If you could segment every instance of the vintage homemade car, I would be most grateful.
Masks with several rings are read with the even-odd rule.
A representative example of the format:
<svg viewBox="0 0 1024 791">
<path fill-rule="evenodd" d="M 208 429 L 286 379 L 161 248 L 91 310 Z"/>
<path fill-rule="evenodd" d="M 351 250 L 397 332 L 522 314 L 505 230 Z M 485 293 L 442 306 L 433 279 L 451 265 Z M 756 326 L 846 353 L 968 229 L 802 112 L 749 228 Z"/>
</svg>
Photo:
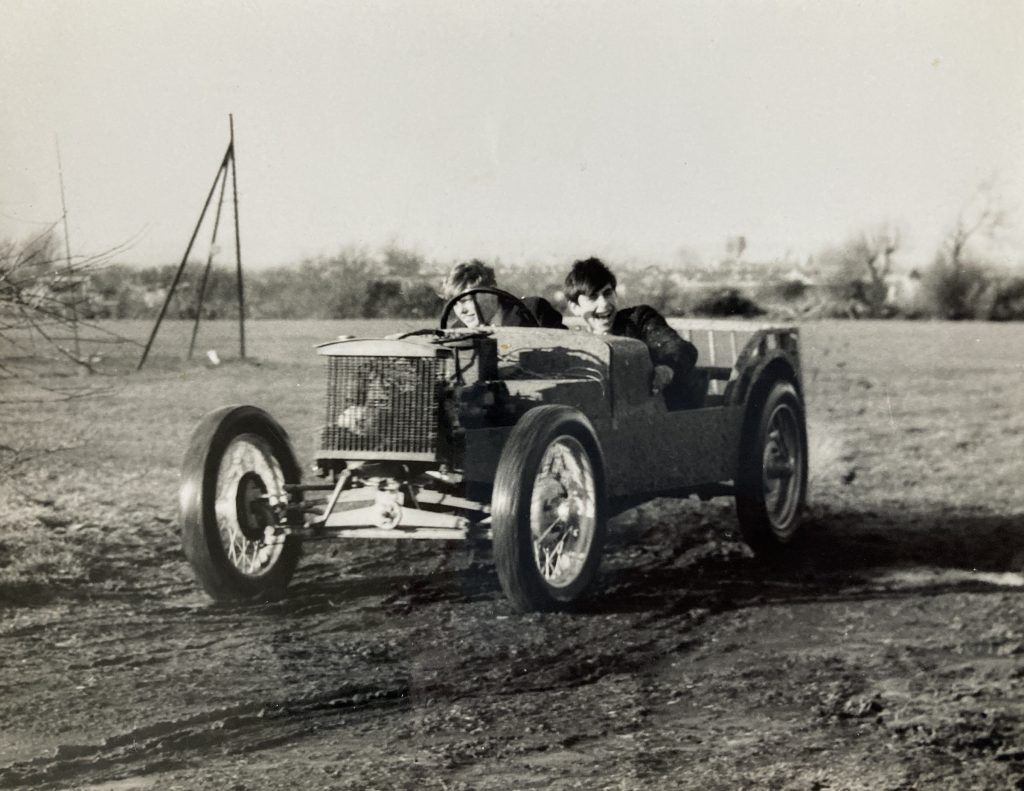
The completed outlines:
<svg viewBox="0 0 1024 791">
<path fill-rule="evenodd" d="M 491 293 L 529 315 L 522 303 L 504 292 L 488 289 L 465 292 L 447 304 L 438 328 L 378 339 L 344 337 L 317 347 L 326 364 L 326 410 L 314 462 L 318 480 L 306 484 L 287 433 L 268 413 L 254 406 L 226 406 L 208 414 L 194 431 L 183 465 L 179 509 L 184 550 L 202 587 L 216 600 L 279 597 L 295 571 L 303 538 L 490 540 L 500 585 L 516 610 L 529 611 L 563 608 L 581 598 L 595 582 L 608 517 L 654 497 L 734 496 L 741 533 L 757 555 L 773 556 L 785 550 L 797 531 L 806 495 L 808 458 L 797 328 L 739 321 L 682 320 L 675 326 L 698 347 L 699 398 L 688 408 L 672 411 L 651 388 L 653 366 L 646 345 L 633 339 L 527 326 L 447 327 L 454 304 L 467 294 Z"/>
</svg>

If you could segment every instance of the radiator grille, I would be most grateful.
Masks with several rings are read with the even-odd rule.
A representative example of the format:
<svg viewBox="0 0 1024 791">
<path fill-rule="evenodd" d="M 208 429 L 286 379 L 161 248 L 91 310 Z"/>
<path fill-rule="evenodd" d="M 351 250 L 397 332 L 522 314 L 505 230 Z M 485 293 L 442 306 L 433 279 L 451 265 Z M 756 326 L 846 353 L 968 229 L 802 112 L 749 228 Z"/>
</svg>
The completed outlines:
<svg viewBox="0 0 1024 791">
<path fill-rule="evenodd" d="M 342 451 L 364 458 L 380 454 L 402 457 L 423 457 L 436 455 L 439 418 L 438 389 L 445 373 L 443 359 L 414 357 L 328 356 L 327 361 L 327 406 L 326 423 L 321 433 L 321 450 Z"/>
</svg>

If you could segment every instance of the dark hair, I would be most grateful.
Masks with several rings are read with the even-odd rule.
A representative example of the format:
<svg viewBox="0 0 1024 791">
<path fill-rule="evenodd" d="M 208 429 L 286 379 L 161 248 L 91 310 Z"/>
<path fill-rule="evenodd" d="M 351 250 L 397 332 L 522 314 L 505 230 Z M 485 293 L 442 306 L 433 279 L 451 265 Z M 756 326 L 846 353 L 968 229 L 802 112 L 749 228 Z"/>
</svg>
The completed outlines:
<svg viewBox="0 0 1024 791">
<path fill-rule="evenodd" d="M 574 262 L 570 271 L 566 277 L 564 285 L 565 297 L 569 302 L 577 303 L 580 296 L 593 297 L 609 284 L 614 290 L 617 286 L 617 280 L 614 274 L 601 260 L 595 257 L 582 260 L 578 260 Z"/>
<path fill-rule="evenodd" d="M 481 287 L 496 287 L 495 269 L 477 259 L 473 260 L 456 264 L 448 273 L 441 286 L 441 294 L 442 298 L 448 299 L 470 288 Z"/>
</svg>

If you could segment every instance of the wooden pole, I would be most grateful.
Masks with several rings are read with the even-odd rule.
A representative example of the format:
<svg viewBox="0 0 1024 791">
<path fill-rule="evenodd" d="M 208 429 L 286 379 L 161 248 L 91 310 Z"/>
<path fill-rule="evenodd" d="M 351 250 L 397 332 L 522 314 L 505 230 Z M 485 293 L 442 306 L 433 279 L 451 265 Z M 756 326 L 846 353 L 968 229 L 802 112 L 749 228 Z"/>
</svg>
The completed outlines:
<svg viewBox="0 0 1024 791">
<path fill-rule="evenodd" d="M 230 145 L 225 154 L 209 192 L 182 259 L 148 340 L 136 370 L 141 370 L 145 362 L 159 328 L 161 324 L 187 262 L 190 253 L 223 170 L 226 168 L 231 152 Z"/>
<path fill-rule="evenodd" d="M 240 356 L 244 360 L 246 356 L 245 339 L 245 307 L 243 277 L 240 244 L 240 237 L 237 180 L 237 167 L 235 153 L 233 115 L 229 114 L 230 139 L 229 150 L 231 165 L 233 192 L 237 275 L 237 286 L 239 310 Z"/>
<path fill-rule="evenodd" d="M 58 170 L 62 207 L 62 216 L 66 256 L 66 268 L 69 279 L 69 284 L 73 284 L 73 277 L 67 219 L 67 213 L 59 140 L 55 135 L 55 140 L 58 165 Z M 75 285 L 71 295 L 71 319 L 73 335 L 75 358 L 80 361 L 81 355 L 78 328 L 78 314 L 77 309 L 78 289 Z"/>
</svg>

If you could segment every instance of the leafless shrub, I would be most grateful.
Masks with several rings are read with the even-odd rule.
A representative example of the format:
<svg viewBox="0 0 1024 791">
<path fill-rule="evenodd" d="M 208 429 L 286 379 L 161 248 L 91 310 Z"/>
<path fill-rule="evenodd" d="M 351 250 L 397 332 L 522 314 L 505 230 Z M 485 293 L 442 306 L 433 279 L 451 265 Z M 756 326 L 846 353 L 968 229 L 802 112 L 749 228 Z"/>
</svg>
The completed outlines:
<svg viewBox="0 0 1024 791">
<path fill-rule="evenodd" d="M 131 341 L 83 317 L 89 297 L 89 277 L 91 272 L 103 264 L 111 253 L 89 258 L 69 258 L 60 256 L 58 238 L 51 225 L 41 233 L 22 241 L 0 240 L 0 380 L 16 380 L 30 385 L 29 391 L 47 391 L 52 397 L 77 398 L 94 391 L 97 385 L 80 381 L 53 384 L 70 373 L 95 374 L 108 346 Z"/>
<path fill-rule="evenodd" d="M 902 234 L 900 229 L 890 222 L 883 222 L 872 229 L 863 231 L 852 237 L 843 245 L 823 251 L 819 259 L 820 266 L 827 274 L 827 281 L 838 299 L 845 303 L 847 314 L 869 318 L 878 318 L 888 314 L 887 296 L 889 291 L 888 278 L 892 271 L 892 258 L 902 244 Z"/>
<path fill-rule="evenodd" d="M 986 319 L 990 317 L 997 300 L 999 289 L 994 272 L 987 255 L 1008 225 L 1008 214 L 998 198 L 995 182 L 991 180 L 982 184 L 964 209 L 960 212 L 952 229 L 944 240 L 933 265 L 926 274 L 925 281 L 935 314 L 941 318 L 958 320 L 965 319 Z"/>
</svg>

